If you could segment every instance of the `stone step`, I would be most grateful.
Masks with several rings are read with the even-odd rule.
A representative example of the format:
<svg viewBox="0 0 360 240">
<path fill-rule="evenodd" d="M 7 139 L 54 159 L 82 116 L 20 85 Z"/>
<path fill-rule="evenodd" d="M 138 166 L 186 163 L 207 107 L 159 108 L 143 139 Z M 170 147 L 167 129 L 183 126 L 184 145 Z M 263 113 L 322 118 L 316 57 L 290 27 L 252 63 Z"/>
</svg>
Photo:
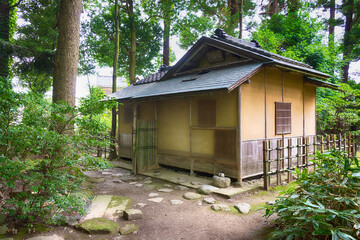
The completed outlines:
<svg viewBox="0 0 360 240">
<path fill-rule="evenodd" d="M 104 214 L 108 206 L 112 199 L 113 195 L 97 195 L 99 196 L 95 196 L 89 208 L 88 213 L 88 214 L 83 217 L 80 221 L 81 222 L 82 222 L 89 219 L 99 218 L 103 217 Z"/>
</svg>

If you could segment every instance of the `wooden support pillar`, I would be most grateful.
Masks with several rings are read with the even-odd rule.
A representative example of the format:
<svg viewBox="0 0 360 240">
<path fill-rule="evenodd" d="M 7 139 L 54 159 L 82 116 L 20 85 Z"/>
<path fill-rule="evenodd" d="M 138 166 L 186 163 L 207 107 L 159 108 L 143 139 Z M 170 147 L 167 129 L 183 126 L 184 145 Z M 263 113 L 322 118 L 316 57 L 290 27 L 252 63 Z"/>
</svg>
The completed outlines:
<svg viewBox="0 0 360 240">
<path fill-rule="evenodd" d="M 288 140 L 288 147 L 287 145 L 288 151 L 288 170 L 287 174 L 288 182 L 289 184 L 292 180 L 292 140 L 290 137 Z"/>
<path fill-rule="evenodd" d="M 237 126 L 237 130 L 236 137 L 237 135 L 236 144 L 236 150 L 237 168 L 237 179 L 238 183 L 242 184 L 242 147 L 241 128 L 241 84 L 238 88 L 238 107 Z"/>
<path fill-rule="evenodd" d="M 263 168 L 264 188 L 267 192 L 269 190 L 270 186 L 270 177 L 269 173 L 270 169 L 270 163 L 268 162 L 270 159 L 268 156 L 270 155 L 269 150 L 271 147 L 270 141 L 266 140 L 264 140 L 263 143 Z"/>
<path fill-rule="evenodd" d="M 137 111 L 137 105 L 138 104 L 134 103 L 133 108 L 133 129 L 132 133 L 133 147 L 132 161 L 133 165 L 133 173 L 136 174 L 137 174 L 137 157 L 136 159 L 137 151 L 136 149 L 137 145 L 136 137 L 137 129 L 137 118 L 138 120 Z"/>
<path fill-rule="evenodd" d="M 190 96 L 189 101 L 189 122 L 190 128 L 189 126 L 190 132 L 190 176 L 194 176 L 195 175 L 194 170 L 194 161 L 192 147 L 192 99 Z"/>
</svg>

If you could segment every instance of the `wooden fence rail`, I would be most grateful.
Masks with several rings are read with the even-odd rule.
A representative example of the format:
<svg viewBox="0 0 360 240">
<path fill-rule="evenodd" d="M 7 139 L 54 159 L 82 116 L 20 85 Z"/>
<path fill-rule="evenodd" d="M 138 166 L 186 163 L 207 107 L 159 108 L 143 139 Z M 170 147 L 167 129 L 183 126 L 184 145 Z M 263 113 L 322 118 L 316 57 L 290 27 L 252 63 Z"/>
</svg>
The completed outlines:
<svg viewBox="0 0 360 240">
<path fill-rule="evenodd" d="M 292 173 L 296 167 L 300 169 L 307 168 L 311 165 L 315 170 L 316 166 L 310 161 L 318 150 L 323 153 L 335 149 L 346 152 L 347 156 L 352 156 L 356 155 L 357 143 L 356 138 L 357 137 L 350 133 L 346 134 L 304 137 L 296 138 L 276 139 L 263 141 L 263 161 L 264 183 L 264 188 L 268 191 L 270 187 L 271 175 L 276 174 L 276 185 L 281 185 L 282 181 L 282 175 L 285 173 L 288 183 L 292 181 Z"/>
</svg>

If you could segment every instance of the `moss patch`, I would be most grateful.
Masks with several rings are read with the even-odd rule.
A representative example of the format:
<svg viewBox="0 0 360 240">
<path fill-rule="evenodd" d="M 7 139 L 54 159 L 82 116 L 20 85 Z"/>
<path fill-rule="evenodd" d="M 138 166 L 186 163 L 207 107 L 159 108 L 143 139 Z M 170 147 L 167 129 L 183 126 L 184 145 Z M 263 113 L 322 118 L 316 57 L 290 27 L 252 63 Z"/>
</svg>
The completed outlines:
<svg viewBox="0 0 360 240">
<path fill-rule="evenodd" d="M 75 228 L 90 234 L 95 233 L 107 233 L 107 234 L 116 232 L 119 228 L 119 225 L 116 223 L 107 219 L 101 218 L 93 218 L 95 219 L 90 219 L 85 221 L 82 223 L 75 225 Z"/>
<path fill-rule="evenodd" d="M 133 203 L 133 200 L 131 198 L 120 196 L 113 196 L 110 203 L 109 202 L 108 208 L 112 208 L 120 206 L 125 206 L 125 210 L 126 209 L 132 208 L 131 207 Z"/>
</svg>

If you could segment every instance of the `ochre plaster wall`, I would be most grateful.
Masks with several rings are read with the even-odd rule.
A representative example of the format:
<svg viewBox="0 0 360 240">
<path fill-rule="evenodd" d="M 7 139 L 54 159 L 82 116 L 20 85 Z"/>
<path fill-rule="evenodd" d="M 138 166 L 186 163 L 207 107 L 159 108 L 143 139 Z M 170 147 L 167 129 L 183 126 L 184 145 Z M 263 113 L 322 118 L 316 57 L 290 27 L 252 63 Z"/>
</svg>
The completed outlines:
<svg viewBox="0 0 360 240">
<path fill-rule="evenodd" d="M 241 86 L 241 133 L 242 141 L 257 139 L 261 139 L 265 137 L 265 121 L 264 123 L 265 115 L 265 101 L 264 74 L 264 70 L 261 70 L 250 79 L 250 83 L 246 83 Z"/>
<path fill-rule="evenodd" d="M 118 120 L 119 126 L 118 128 L 120 133 L 123 134 L 123 133 L 132 134 L 132 123 L 125 123 L 124 105 L 123 104 L 119 104 L 119 118 Z"/>
<path fill-rule="evenodd" d="M 158 101 L 157 109 L 158 127 L 158 148 L 160 153 L 162 150 L 186 152 L 190 152 L 190 131 L 189 108 L 189 99 L 181 98 L 172 98 L 169 99 Z"/>
<path fill-rule="evenodd" d="M 146 102 L 142 103 L 139 103 L 139 112 L 140 114 L 139 119 L 142 120 L 155 120 L 155 102 Z"/>
<path fill-rule="evenodd" d="M 291 102 L 291 134 L 286 134 L 285 137 L 296 136 L 303 136 L 303 77 L 302 75 L 284 72 L 284 102 Z"/>
<path fill-rule="evenodd" d="M 314 86 L 309 85 L 305 84 L 304 86 L 305 94 L 304 103 L 305 101 L 305 135 L 316 135 L 316 87 Z"/>
</svg>

